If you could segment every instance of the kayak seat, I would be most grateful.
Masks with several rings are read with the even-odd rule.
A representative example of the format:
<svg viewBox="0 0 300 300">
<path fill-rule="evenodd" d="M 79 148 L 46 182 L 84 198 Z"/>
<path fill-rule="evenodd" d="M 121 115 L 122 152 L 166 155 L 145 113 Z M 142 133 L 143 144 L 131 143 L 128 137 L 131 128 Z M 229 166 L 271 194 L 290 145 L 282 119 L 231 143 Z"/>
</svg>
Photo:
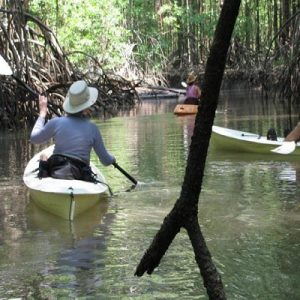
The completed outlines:
<svg viewBox="0 0 300 300">
<path fill-rule="evenodd" d="M 189 97 L 185 99 L 184 104 L 191 105 L 199 105 L 199 99 L 197 98 Z"/>
<path fill-rule="evenodd" d="M 275 129 L 273 128 L 269 128 L 267 132 L 267 140 L 277 141 L 277 134 Z"/>
</svg>

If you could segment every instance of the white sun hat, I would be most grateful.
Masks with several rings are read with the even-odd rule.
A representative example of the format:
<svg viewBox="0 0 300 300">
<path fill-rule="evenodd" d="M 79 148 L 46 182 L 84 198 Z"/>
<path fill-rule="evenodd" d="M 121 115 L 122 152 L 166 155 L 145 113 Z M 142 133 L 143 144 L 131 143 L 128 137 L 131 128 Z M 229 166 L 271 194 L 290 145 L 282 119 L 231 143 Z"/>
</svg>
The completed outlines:
<svg viewBox="0 0 300 300">
<path fill-rule="evenodd" d="M 98 95 L 98 90 L 95 88 L 87 86 L 86 82 L 82 80 L 73 83 L 70 87 L 63 104 L 63 108 L 67 113 L 74 114 L 84 110 L 91 106 L 96 102 Z"/>
</svg>

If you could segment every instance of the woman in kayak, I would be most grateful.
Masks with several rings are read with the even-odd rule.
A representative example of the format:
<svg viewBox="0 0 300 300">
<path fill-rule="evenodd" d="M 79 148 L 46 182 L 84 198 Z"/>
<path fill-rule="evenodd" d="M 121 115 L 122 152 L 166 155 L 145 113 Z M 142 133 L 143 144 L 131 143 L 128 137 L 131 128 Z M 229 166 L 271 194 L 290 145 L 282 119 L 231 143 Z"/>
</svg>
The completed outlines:
<svg viewBox="0 0 300 300">
<path fill-rule="evenodd" d="M 189 75 L 187 79 L 186 98 L 184 102 L 184 104 L 188 104 L 199 105 L 199 101 L 201 94 L 201 90 L 197 84 L 196 81 L 197 77 L 195 75 L 191 74 L 192 75 Z"/>
<path fill-rule="evenodd" d="M 115 158 L 106 149 L 100 132 L 97 126 L 89 120 L 88 116 L 90 111 L 90 107 L 96 102 L 98 95 L 98 89 L 87 86 L 85 81 L 81 80 L 73 83 L 70 87 L 62 107 L 66 113 L 66 116 L 53 118 L 46 123 L 45 120 L 47 113 L 47 97 L 43 96 L 39 96 L 39 116 L 32 130 L 30 138 L 31 142 L 35 144 L 40 144 L 48 141 L 53 137 L 55 145 L 53 154 L 49 159 L 41 156 L 39 177 L 45 177 L 49 176 L 64 179 L 75 179 L 93 181 L 93 175 L 90 168 L 90 153 L 93 148 L 102 164 L 106 166 L 115 163 Z"/>
</svg>

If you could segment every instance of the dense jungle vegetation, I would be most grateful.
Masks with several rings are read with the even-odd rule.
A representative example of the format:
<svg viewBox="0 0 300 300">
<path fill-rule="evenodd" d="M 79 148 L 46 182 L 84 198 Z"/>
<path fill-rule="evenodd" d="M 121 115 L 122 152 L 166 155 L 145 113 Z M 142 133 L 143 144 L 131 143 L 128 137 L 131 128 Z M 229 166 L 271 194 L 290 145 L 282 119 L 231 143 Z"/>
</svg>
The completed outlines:
<svg viewBox="0 0 300 300">
<path fill-rule="evenodd" d="M 125 96 L 130 106 L 134 104 L 135 87 L 145 83 L 156 85 L 160 84 L 176 86 L 190 71 L 202 76 L 223 1 L 199 0 L 109 0 L 76 0 L 72 1 L 54 0 L 2 0 L 0 9 L 1 21 L 0 53 L 9 63 L 18 77 L 40 90 L 56 92 L 59 99 L 52 100 L 58 107 L 64 92 L 60 89 L 72 80 L 83 77 L 102 88 L 105 102 L 98 106 L 103 108 L 113 101 L 115 107 L 119 107 L 118 99 Z M 263 88 L 264 92 L 274 94 L 287 101 L 300 101 L 299 59 L 300 45 L 300 0 L 268 0 L 254 1 L 246 0 L 242 1 L 227 60 L 227 67 L 225 77 L 231 81 L 238 79 Z M 26 118 L 27 123 L 31 123 L 31 118 Z M 10 127 L 16 124 L 5 124 Z M 8 88 L 7 94 L 12 94 Z"/>
<path fill-rule="evenodd" d="M 130 78 L 136 75 L 139 79 L 141 75 L 172 74 L 174 70 L 180 70 L 179 77 L 186 68 L 193 70 L 201 69 L 206 62 L 211 43 L 222 5 L 222 1 L 179 0 L 181 1 L 159 0 L 145 1 L 141 0 L 85 1 L 59 1 L 33 0 L 28 2 L 28 9 L 44 22 L 54 29 L 61 44 L 68 51 L 74 51 L 72 60 L 79 61 L 83 59 L 76 51 L 82 51 L 96 57 L 105 68 L 113 69 Z M 292 73 L 293 64 L 299 64 L 299 18 L 300 0 L 251 1 L 242 1 L 238 21 L 235 30 L 228 65 L 229 69 L 242 70 L 250 77 L 249 73 L 261 71 L 265 69 L 274 69 L 282 64 L 289 66 Z M 293 92 L 293 86 L 286 92 L 286 96 Z M 253 80 L 259 77 L 252 74 Z M 288 73 L 284 73 L 283 77 L 288 77 Z M 290 76 L 290 81 L 296 77 Z"/>
</svg>

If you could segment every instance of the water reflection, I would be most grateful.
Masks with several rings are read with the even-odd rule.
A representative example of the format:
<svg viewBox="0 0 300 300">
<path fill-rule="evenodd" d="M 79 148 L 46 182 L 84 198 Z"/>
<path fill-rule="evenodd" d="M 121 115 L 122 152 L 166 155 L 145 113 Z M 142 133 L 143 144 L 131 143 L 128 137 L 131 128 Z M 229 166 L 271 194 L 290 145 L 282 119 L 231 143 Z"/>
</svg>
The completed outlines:
<svg viewBox="0 0 300 300">
<path fill-rule="evenodd" d="M 67 237 L 72 241 L 80 240 L 81 239 L 92 235 L 96 227 L 101 221 L 104 216 L 107 212 L 108 206 L 108 199 L 103 198 L 96 206 L 89 210 L 79 218 L 75 218 L 74 222 L 70 222 L 62 219 L 43 210 L 34 204 L 34 202 L 30 202 L 27 207 L 26 216 L 27 214 L 27 225 L 29 230 L 36 231 L 40 231 L 45 233 L 50 232 L 55 232 L 55 234 L 60 236 L 64 238 Z"/>
<path fill-rule="evenodd" d="M 94 294 L 96 288 L 101 282 L 101 277 L 96 274 L 98 268 L 104 268 L 104 259 L 107 249 L 106 240 L 110 233 L 110 227 L 113 222 L 115 217 L 115 213 L 107 213 L 108 202 L 103 201 L 98 205 L 80 217 L 76 219 L 72 223 L 64 221 L 57 222 L 57 226 L 51 226 L 51 218 L 48 219 L 49 225 L 46 230 L 59 232 L 64 238 L 71 237 L 71 241 L 62 248 L 53 262 L 49 264 L 40 271 L 42 276 L 40 279 L 42 285 L 48 288 L 47 298 L 51 295 L 55 295 L 55 298 L 69 298 L 71 295 L 68 289 L 73 289 L 77 291 L 78 295 L 85 295 L 88 293 Z M 44 229 L 45 223 L 39 219 L 40 223 Z"/>
<path fill-rule="evenodd" d="M 28 143 L 28 132 L 1 134 L 0 163 L 0 298 L 67 299 L 83 298 L 98 299 L 206 299 L 206 294 L 194 258 L 189 239 L 183 229 L 178 235 L 159 266 L 152 276 L 134 277 L 135 268 L 166 215 L 173 206 L 179 195 L 194 124 L 194 116 L 175 117 L 173 111 L 178 99 L 160 100 L 148 100 L 134 110 L 107 120 L 95 120 L 102 131 L 107 147 L 117 157 L 119 165 L 144 184 L 129 193 L 124 191 L 132 184 L 117 169 L 101 166 L 93 155 L 93 160 L 102 170 L 116 195 L 70 223 L 44 212 L 31 202 L 22 181 L 22 174 L 27 161 L 39 150 Z M 300 164 L 286 157 L 277 158 L 252 154 L 222 153 L 210 147 L 206 167 L 203 188 L 200 198 L 199 219 L 211 252 L 225 284 L 228 299 L 296 299 L 300 293 L 298 282 L 300 278 L 299 265 L 300 196 L 298 186 L 300 182 Z M 285 125 L 286 115 L 283 109 L 260 102 L 259 94 L 236 91 L 221 94 L 215 124 L 253 132 L 264 132 L 270 127 L 275 125 L 279 132 Z"/>
</svg>

